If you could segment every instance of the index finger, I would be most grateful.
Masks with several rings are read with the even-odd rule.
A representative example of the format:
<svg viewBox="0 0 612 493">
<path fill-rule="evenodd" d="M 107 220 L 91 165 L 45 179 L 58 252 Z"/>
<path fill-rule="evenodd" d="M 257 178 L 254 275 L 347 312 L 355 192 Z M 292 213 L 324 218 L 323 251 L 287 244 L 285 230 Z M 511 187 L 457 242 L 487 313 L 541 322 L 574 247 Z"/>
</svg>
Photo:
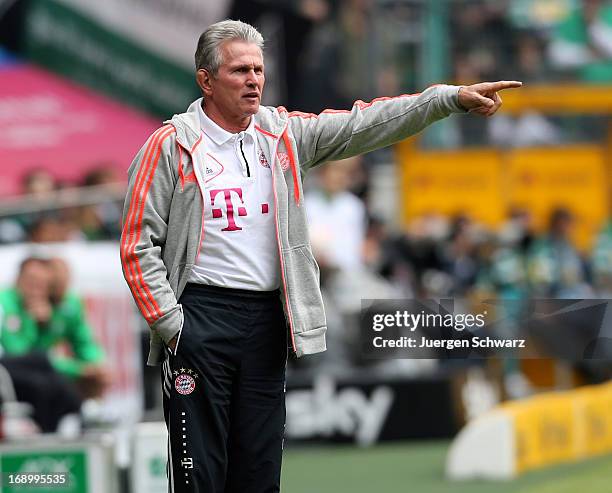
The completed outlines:
<svg viewBox="0 0 612 493">
<path fill-rule="evenodd" d="M 522 87 L 523 83 L 519 81 L 499 81 L 495 82 L 491 82 L 489 88 L 489 90 L 496 91 L 513 88 L 517 88 Z"/>
</svg>

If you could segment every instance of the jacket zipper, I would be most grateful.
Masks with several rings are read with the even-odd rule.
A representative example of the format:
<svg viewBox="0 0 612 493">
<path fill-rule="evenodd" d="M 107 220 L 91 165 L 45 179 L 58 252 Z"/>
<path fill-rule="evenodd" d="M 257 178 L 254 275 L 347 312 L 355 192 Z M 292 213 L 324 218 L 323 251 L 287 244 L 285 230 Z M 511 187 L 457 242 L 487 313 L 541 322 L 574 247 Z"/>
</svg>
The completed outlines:
<svg viewBox="0 0 612 493">
<path fill-rule="evenodd" d="M 280 263 L 281 274 L 284 294 L 287 308 L 287 312 L 289 320 L 289 327 L 293 351 L 297 353 L 294 335 L 294 326 L 293 317 L 289 300 L 287 284 L 286 283 L 285 269 L 279 233 L 278 208 L 278 201 L 276 189 L 276 185 L 275 168 L 274 163 L 277 158 L 278 147 L 282 138 L 282 132 L 278 138 L 272 157 L 271 155 L 272 163 L 272 170 L 273 192 L 275 208 L 275 217 L 276 237 Z M 288 124 L 283 129 L 283 133 L 287 130 Z"/>
<path fill-rule="evenodd" d="M 194 156 L 190 150 L 189 150 L 179 142 L 177 142 L 189 155 L 191 159 L 194 174 L 200 193 L 202 201 L 201 224 L 200 233 L 199 231 L 198 250 L 194 263 L 197 264 L 201 250 L 201 244 L 203 239 L 204 227 L 204 218 L 205 198 L 203 188 L 200 182 L 198 171 L 195 161 Z M 198 146 L 194 146 L 193 150 L 194 149 Z"/>
</svg>

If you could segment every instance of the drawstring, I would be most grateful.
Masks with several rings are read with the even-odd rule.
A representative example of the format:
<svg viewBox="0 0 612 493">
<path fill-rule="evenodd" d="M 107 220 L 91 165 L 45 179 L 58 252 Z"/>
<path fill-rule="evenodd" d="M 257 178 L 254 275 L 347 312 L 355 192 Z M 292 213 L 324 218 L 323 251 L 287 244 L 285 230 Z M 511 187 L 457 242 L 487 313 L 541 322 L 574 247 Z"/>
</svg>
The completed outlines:
<svg viewBox="0 0 612 493">
<path fill-rule="evenodd" d="M 300 198 L 300 193 L 297 172 L 296 164 L 290 140 L 286 128 L 282 135 L 282 138 L 286 148 L 292 172 L 294 185 L 294 196 L 296 204 L 299 206 Z"/>
</svg>

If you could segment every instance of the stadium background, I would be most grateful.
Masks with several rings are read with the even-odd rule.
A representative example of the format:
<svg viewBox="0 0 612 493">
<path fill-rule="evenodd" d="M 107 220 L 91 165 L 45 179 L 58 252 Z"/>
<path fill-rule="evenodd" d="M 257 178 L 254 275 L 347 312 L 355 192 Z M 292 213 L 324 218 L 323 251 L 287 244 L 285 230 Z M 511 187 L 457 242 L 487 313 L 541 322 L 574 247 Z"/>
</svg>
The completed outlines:
<svg viewBox="0 0 612 493">
<path fill-rule="evenodd" d="M 124 284 L 118 258 L 119 221 L 129 163 L 148 135 L 172 114 L 183 111 L 198 94 L 191 65 L 195 43 L 204 26 L 228 16 L 255 23 L 267 37 L 265 103 L 310 112 L 349 107 L 354 100 L 416 92 L 434 82 L 465 84 L 485 80 L 522 80 L 526 87 L 506 96 L 504 109 L 496 118 L 452 117 L 400 145 L 320 169 L 307 179 L 307 206 L 329 321 L 328 353 L 289 363 L 287 441 L 283 479 L 285 491 L 500 491 L 546 492 L 611 491 L 612 409 L 603 405 L 598 430 L 610 444 L 534 461 L 515 480 L 454 482 L 444 475 L 449 445 L 462 427 L 507 401 L 519 402 L 562 390 L 575 405 L 574 389 L 607 383 L 612 368 L 605 347 L 597 360 L 568 360 L 565 349 L 583 338 L 580 322 L 563 328 L 563 344 L 546 346 L 538 359 L 449 362 L 441 359 L 365 361 L 359 350 L 358 327 L 361 299 L 370 298 L 606 298 L 612 287 L 612 230 L 609 226 L 612 157 L 612 6 L 605 0 L 259 0 L 105 0 L 3 0 L 0 11 L 0 283 L 12 286 L 20 261 L 27 255 L 60 256 L 69 263 L 73 289 L 84 299 L 88 318 L 105 351 L 112 382 L 103 399 L 87 402 L 82 430 L 63 430 L 63 435 L 29 436 L 28 415 L 4 400 L 0 467 L 6 472 L 9 457 L 25 471 L 45 454 L 60 454 L 73 443 L 84 465 L 81 474 L 71 470 L 84 492 L 87 484 L 111 479 L 106 491 L 162 491 L 164 468 L 159 455 L 146 455 L 163 441 L 158 428 L 137 426 L 162 419 L 158 370 L 144 367 L 147 333 Z M 491 439 L 483 444 L 485 454 L 505 445 Z M 600 337 L 609 336 L 610 324 L 604 324 Z"/>
</svg>

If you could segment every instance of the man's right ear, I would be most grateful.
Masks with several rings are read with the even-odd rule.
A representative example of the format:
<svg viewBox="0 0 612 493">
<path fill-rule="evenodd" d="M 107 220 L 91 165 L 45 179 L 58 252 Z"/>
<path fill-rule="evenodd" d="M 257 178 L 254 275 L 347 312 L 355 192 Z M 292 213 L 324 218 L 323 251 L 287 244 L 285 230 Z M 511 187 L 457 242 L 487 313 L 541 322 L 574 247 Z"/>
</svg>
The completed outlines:
<svg viewBox="0 0 612 493">
<path fill-rule="evenodd" d="M 212 93 L 212 86 L 211 81 L 212 77 L 209 72 L 205 69 L 198 69 L 196 73 L 196 78 L 198 85 L 201 89 L 204 95 L 209 97 Z"/>
</svg>

